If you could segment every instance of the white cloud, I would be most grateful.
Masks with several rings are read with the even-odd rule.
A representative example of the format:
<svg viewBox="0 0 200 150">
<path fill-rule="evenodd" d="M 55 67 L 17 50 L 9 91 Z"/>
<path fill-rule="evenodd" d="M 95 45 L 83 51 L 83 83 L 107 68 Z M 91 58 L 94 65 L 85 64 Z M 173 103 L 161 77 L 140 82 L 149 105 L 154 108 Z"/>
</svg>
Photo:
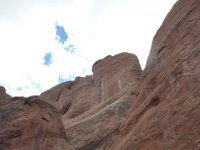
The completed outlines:
<svg viewBox="0 0 200 150">
<path fill-rule="evenodd" d="M 37 0 L 0 0 L 0 51 L 0 66 L 1 70 L 0 79 L 0 84 L 4 85 L 9 93 L 13 95 L 25 95 L 25 96 L 37 94 L 57 84 L 60 75 L 65 78 L 72 76 L 83 76 L 87 74 L 91 74 L 91 67 L 94 62 L 110 54 L 115 54 L 124 51 L 134 53 L 138 56 L 143 69 L 149 52 L 152 39 L 157 29 L 158 29 L 167 13 L 175 2 L 177 0 L 163 0 L 165 1 L 154 0 L 150 1 L 146 0 L 94 0 Z M 55 27 L 56 22 L 64 27 L 69 37 L 68 41 L 65 46 L 71 44 L 76 48 L 75 53 L 66 52 L 61 45 L 55 39 L 56 34 Z M 49 66 L 45 66 L 43 58 L 48 51 L 52 53 L 53 63 Z"/>
</svg>

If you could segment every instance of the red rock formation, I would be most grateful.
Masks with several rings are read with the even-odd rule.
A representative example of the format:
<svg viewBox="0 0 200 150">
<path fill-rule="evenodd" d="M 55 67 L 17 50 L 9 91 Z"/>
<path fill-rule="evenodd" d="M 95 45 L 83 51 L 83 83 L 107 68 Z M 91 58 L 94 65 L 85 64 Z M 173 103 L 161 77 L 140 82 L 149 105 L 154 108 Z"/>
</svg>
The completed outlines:
<svg viewBox="0 0 200 150">
<path fill-rule="evenodd" d="M 60 118 L 60 115 L 56 109 L 52 106 L 36 97 L 24 98 L 15 98 L 5 99 L 2 101 L 7 101 L 7 103 L 1 103 L 0 108 L 0 149 L 3 150 L 57 150 L 55 149 L 62 150 L 71 150 L 70 146 L 66 143 L 66 137 L 62 122 Z M 2 102 L 1 98 L 0 102 Z"/>
<path fill-rule="evenodd" d="M 10 97 L 6 92 L 6 89 L 4 87 L 0 86 L 0 105 L 3 105 L 9 103 L 9 100 L 7 100 L 11 98 Z"/>
<path fill-rule="evenodd" d="M 9 150 L 37 150 L 68 150 L 66 149 L 73 150 L 77 149 L 81 150 L 102 149 L 109 149 L 113 142 L 119 135 L 119 128 L 125 117 L 128 109 L 131 105 L 138 90 L 139 81 L 141 73 L 141 69 L 137 58 L 135 55 L 127 53 L 122 53 L 115 56 L 109 56 L 95 63 L 93 67 L 94 75 L 85 77 L 78 77 L 73 81 L 68 82 L 58 85 L 43 93 L 38 97 L 33 96 L 28 98 L 20 97 L 13 97 L 13 98 L 6 96 L 6 90 L 2 87 L 0 91 L 0 149 Z M 63 125 L 60 119 L 61 115 L 62 117 Z M 110 75 L 113 79 L 108 79 Z"/>
<path fill-rule="evenodd" d="M 91 109 L 85 113 L 77 117 L 72 119 L 64 120 L 63 121 L 66 131 L 66 136 L 68 140 L 67 140 L 73 147 L 74 145 L 74 149 L 82 150 L 103 149 L 110 149 L 110 147 L 115 139 L 119 136 L 119 129 L 121 124 L 124 120 L 128 109 L 131 105 L 135 95 L 138 89 L 138 82 L 135 82 L 131 84 L 124 88 L 124 90 L 112 97 L 103 102 L 92 109 Z"/>
<path fill-rule="evenodd" d="M 109 56 L 103 59 L 98 61 L 94 64 L 93 69 L 94 75 L 85 77 L 85 78 L 81 77 L 77 77 L 74 81 L 67 82 L 59 85 L 41 94 L 41 98 L 45 99 L 56 107 L 63 114 L 65 119 L 69 118 L 73 118 L 80 115 L 111 97 L 118 93 L 122 89 L 130 83 L 138 81 L 140 77 L 141 73 L 141 68 L 138 60 L 136 56 L 132 54 L 126 53 L 122 53 L 115 56 Z"/>
<path fill-rule="evenodd" d="M 66 132 L 66 137 L 73 148 L 74 149 L 84 150 L 97 149 L 109 149 L 109 148 L 114 140 L 119 134 L 119 129 L 120 125 L 123 121 L 125 119 L 126 113 L 132 102 L 134 97 L 138 90 L 138 86 L 140 78 L 141 72 L 141 68 L 138 60 L 136 56 L 132 54 L 126 53 L 122 53 L 115 56 L 109 56 L 103 59 L 98 61 L 93 65 L 93 69 L 94 75 L 85 77 L 85 78 L 80 77 L 76 78 L 74 82 L 68 82 L 59 85 L 41 94 L 41 97 L 52 104 L 59 109 L 62 114 L 62 118 Z"/>
<path fill-rule="evenodd" d="M 142 73 L 137 56 L 126 53 L 122 53 L 115 56 L 109 56 L 95 63 L 92 69 L 94 74 L 85 78 L 79 77 L 72 81 L 60 84 L 43 93 L 39 97 L 23 98 L 24 97 L 11 98 L 7 95 L 5 89 L 0 86 L 0 150 L 36 150 L 125 150 L 200 150 L 200 94 L 199 90 L 200 84 L 200 39 L 199 35 L 200 31 L 200 0 L 179 0 L 168 15 L 155 36 L 145 70 Z"/>
<path fill-rule="evenodd" d="M 4 97 L 6 93 L 6 89 L 4 87 L 0 86 L 0 94 L 1 98 L 3 95 Z"/>
<path fill-rule="evenodd" d="M 200 33 L 200 0 L 179 0 L 168 15 L 160 29 L 158 31 L 154 38 L 150 54 L 141 81 L 140 91 L 134 103 L 129 111 L 128 117 L 124 123 L 121 135 L 121 141 L 120 145 L 117 145 L 115 149 L 120 150 L 156 150 L 154 149 L 165 150 L 167 149 L 172 150 L 199 150 L 200 148 L 200 94 L 199 90 L 200 84 L 200 45 L 199 47 L 200 39 L 199 35 Z"/>
<path fill-rule="evenodd" d="M 102 60 L 97 61 L 93 66 L 92 71 L 93 69 L 95 85 L 99 87 L 101 100 L 103 101 L 113 96 L 126 86 L 128 84 L 133 82 L 139 78 L 140 78 L 141 72 L 141 68 L 138 61 L 138 60 L 139 59 L 132 54 L 126 53 L 122 53 L 115 56 L 108 56 Z"/>
</svg>

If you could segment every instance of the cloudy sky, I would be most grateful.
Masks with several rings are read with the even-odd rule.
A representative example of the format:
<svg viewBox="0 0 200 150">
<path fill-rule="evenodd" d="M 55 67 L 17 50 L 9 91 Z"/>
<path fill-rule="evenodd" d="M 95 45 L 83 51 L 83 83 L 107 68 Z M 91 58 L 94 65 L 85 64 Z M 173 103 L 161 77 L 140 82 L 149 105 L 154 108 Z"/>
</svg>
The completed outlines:
<svg viewBox="0 0 200 150">
<path fill-rule="evenodd" d="M 0 0 L 0 66 L 1 70 L 0 77 L 0 85 L 6 87 L 8 93 L 13 96 L 17 96 L 22 95 L 26 96 L 39 94 L 43 91 L 48 89 L 55 85 L 65 81 L 72 80 L 77 76 L 83 76 L 91 74 L 91 67 L 94 62 L 110 54 L 113 55 L 122 52 L 130 52 L 136 54 L 140 61 L 142 68 L 144 68 L 153 37 L 167 14 L 170 10 L 176 0 Z"/>
</svg>

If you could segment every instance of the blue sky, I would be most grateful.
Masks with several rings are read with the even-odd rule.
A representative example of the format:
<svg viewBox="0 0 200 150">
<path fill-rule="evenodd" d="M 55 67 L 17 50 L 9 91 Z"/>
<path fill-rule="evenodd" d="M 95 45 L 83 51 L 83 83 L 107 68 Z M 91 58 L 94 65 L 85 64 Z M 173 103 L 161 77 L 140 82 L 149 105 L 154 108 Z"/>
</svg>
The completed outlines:
<svg viewBox="0 0 200 150">
<path fill-rule="evenodd" d="M 126 52 L 135 53 L 138 57 L 143 69 L 150 50 L 153 37 L 167 14 L 170 10 L 176 0 L 111 0 L 38 0 L 0 0 L 0 41 L 1 39 L 0 49 L 1 53 L 0 58 L 0 66 L 2 71 L 0 75 L 0 84 L 6 87 L 8 93 L 14 96 L 18 96 L 22 95 L 26 96 L 38 94 L 62 82 L 72 80 L 77 76 L 83 76 L 91 74 L 91 69 L 94 62 L 108 55 L 113 55 L 122 52 Z"/>
<path fill-rule="evenodd" d="M 56 40 L 63 45 L 66 41 L 67 43 L 68 37 L 68 36 L 63 26 L 57 25 L 56 23 L 55 27 L 56 31 Z"/>
<path fill-rule="evenodd" d="M 43 64 L 47 66 L 50 66 L 51 65 L 53 61 L 52 60 L 52 54 L 53 53 L 49 52 L 47 53 L 46 53 L 43 59 L 44 59 L 44 63 Z"/>
</svg>

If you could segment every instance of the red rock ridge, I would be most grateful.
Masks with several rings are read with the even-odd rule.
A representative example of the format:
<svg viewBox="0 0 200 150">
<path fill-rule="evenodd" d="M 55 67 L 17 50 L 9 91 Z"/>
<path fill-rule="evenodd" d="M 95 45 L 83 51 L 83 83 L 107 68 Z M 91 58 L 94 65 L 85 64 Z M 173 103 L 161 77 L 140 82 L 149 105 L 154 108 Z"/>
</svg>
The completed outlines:
<svg viewBox="0 0 200 150">
<path fill-rule="evenodd" d="M 85 78 L 81 77 L 77 77 L 74 81 L 61 84 L 41 94 L 41 98 L 45 99 L 59 109 L 62 114 L 62 119 L 66 132 L 66 137 L 73 148 L 74 149 L 84 150 L 88 149 L 107 149 L 111 146 L 114 139 L 119 136 L 119 129 L 120 125 L 123 121 L 125 119 L 126 113 L 132 102 L 138 90 L 138 87 L 141 74 L 141 68 L 138 60 L 136 56 L 132 54 L 126 53 L 122 53 L 114 56 L 108 56 L 103 59 L 98 61 L 94 64 L 92 69 L 94 74 Z"/>
<path fill-rule="evenodd" d="M 162 150 L 190 150 L 188 149 L 196 150 L 200 149 L 200 135 L 199 137 L 200 129 L 200 94 L 199 90 L 200 84 L 200 44 L 199 46 L 200 39 L 199 35 L 200 31 L 200 0 L 179 0 L 174 6 L 168 15 L 160 28 L 154 38 L 147 64 L 142 77 L 139 94 L 135 100 L 129 111 L 128 116 L 123 126 L 120 139 L 121 143 L 116 146 L 115 150 L 153 150 L 157 149 Z"/>
<path fill-rule="evenodd" d="M 41 94 L 41 97 L 46 100 L 52 104 L 57 108 L 58 108 L 65 118 L 73 118 L 84 113 L 85 112 L 110 98 L 119 92 L 125 87 L 130 84 L 139 80 L 141 73 L 141 68 L 138 60 L 136 56 L 132 54 L 126 53 L 122 53 L 115 56 L 109 56 L 103 59 L 98 61 L 94 64 L 92 69 L 94 73 L 93 75 L 84 77 L 78 77 L 73 81 L 67 82 L 59 85 Z"/>
<path fill-rule="evenodd" d="M 199 91 L 200 83 L 200 1 L 199 0 L 178 0 L 164 21 L 162 25 L 154 37 L 151 49 L 145 69 L 142 71 L 138 60 L 135 55 L 127 53 L 123 53 L 113 56 L 108 56 L 94 64 L 92 69 L 93 75 L 82 77 L 77 77 L 75 80 L 60 84 L 46 91 L 39 96 L 35 96 L 27 98 L 21 97 L 10 97 L 4 88 L 0 86 L 0 150 L 107 150 L 200 150 L 200 93 Z"/>
</svg>

